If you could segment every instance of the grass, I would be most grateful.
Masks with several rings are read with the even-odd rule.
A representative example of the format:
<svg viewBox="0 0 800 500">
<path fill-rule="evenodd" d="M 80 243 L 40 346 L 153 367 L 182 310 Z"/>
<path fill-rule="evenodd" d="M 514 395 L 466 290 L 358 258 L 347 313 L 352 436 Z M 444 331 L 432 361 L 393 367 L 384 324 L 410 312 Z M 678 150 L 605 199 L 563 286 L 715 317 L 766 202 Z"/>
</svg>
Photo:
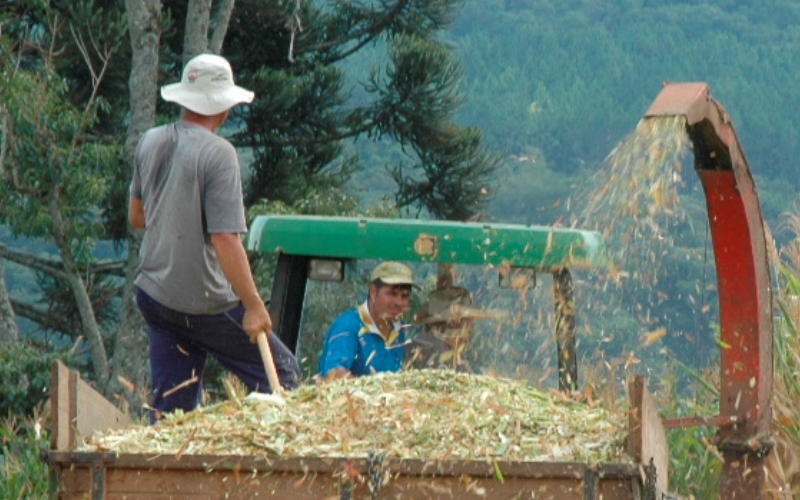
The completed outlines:
<svg viewBox="0 0 800 500">
<path fill-rule="evenodd" d="M 790 241 L 780 248 L 770 246 L 770 260 L 774 263 L 773 270 L 777 285 L 774 293 L 779 315 L 776 325 L 774 340 L 774 354 L 775 364 L 772 408 L 773 412 L 773 437 L 775 447 L 768 460 L 768 491 L 772 499 L 800 498 L 800 408 L 797 403 L 800 399 L 800 297 L 800 213 L 796 211 L 784 214 L 783 228 L 791 237 Z"/>
<path fill-rule="evenodd" d="M 22 418 L 10 417 L 0 422 L 0 479 L 0 498 L 11 500 L 33 500 L 49 498 L 49 468 L 42 455 L 42 451 L 47 447 L 48 441 L 46 433 L 43 429 L 39 418 L 35 415 L 28 418 Z"/>
</svg>

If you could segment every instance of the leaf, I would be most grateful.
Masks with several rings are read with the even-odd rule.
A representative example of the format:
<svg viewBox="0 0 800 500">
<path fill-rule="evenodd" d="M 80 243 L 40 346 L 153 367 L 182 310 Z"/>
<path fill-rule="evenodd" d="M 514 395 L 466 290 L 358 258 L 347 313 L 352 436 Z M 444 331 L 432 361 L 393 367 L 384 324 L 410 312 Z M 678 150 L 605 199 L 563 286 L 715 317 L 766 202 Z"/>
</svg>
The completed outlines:
<svg viewBox="0 0 800 500">
<path fill-rule="evenodd" d="M 495 473 L 495 475 L 497 479 L 500 483 L 504 483 L 504 477 L 500 468 L 497 462 L 493 460 L 493 465 Z"/>
<path fill-rule="evenodd" d="M 667 331 L 665 327 L 661 327 L 646 334 L 645 335 L 645 345 L 649 346 L 663 338 L 666 335 Z"/>
<path fill-rule="evenodd" d="M 634 364 L 638 364 L 642 361 L 641 360 L 635 357 L 633 352 L 630 352 L 630 353 L 624 365 L 625 369 L 628 369 L 629 366 Z"/>
</svg>

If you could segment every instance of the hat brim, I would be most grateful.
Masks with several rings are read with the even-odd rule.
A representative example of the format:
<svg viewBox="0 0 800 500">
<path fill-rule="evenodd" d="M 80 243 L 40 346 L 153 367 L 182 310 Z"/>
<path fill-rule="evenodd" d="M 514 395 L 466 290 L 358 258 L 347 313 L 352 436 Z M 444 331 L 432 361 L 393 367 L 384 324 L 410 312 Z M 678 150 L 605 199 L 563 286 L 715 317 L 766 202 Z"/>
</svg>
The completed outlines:
<svg viewBox="0 0 800 500">
<path fill-rule="evenodd" d="M 386 277 L 384 278 L 378 278 L 376 279 L 387 285 L 406 285 L 418 288 L 420 287 L 413 282 L 407 278 L 403 278 L 399 277 L 396 278 Z"/>
<path fill-rule="evenodd" d="M 254 93 L 241 87 L 234 85 L 228 86 L 223 89 L 209 89 L 209 91 L 199 91 L 193 88 L 189 88 L 181 82 L 166 85 L 161 88 L 161 97 L 168 102 L 174 102 L 185 108 L 202 115 L 210 116 L 219 114 L 239 104 L 252 102 L 254 98 Z"/>
</svg>

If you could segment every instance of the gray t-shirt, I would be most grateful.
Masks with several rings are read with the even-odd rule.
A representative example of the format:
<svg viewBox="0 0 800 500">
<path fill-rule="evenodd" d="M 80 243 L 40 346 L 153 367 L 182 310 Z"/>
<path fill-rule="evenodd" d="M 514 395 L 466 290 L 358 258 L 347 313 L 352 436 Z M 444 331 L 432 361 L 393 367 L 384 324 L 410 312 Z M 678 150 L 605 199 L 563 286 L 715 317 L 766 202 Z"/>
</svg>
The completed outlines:
<svg viewBox="0 0 800 500">
<path fill-rule="evenodd" d="M 217 314 L 234 307 L 239 300 L 222 271 L 209 237 L 210 233 L 242 233 L 247 231 L 243 202 L 239 165 L 234 147 L 225 139 L 201 127 L 183 121 L 151 129 L 143 135 L 136 150 L 130 195 L 143 203 L 146 227 L 140 250 L 140 264 L 134 284 L 160 303 L 172 309 L 190 314 Z"/>
</svg>

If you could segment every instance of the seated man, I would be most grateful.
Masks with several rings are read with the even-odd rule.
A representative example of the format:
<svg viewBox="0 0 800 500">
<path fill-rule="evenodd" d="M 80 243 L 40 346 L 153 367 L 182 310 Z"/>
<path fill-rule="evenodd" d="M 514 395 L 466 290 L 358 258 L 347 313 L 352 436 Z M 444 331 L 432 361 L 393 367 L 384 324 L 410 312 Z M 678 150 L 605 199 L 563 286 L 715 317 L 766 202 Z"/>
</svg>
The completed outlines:
<svg viewBox="0 0 800 500">
<path fill-rule="evenodd" d="M 404 314 L 409 310 L 412 286 L 415 286 L 411 269 L 402 263 L 389 261 L 380 264 L 371 272 L 368 298 L 364 303 L 341 314 L 332 324 L 325 336 L 322 353 L 319 363 L 319 375 L 324 378 L 334 378 L 368 375 L 379 372 L 396 372 L 402 367 L 406 335 L 401 321 Z"/>
<path fill-rule="evenodd" d="M 424 331 L 406 346 L 406 360 L 403 366 L 411 368 L 450 368 L 462 372 L 473 372 L 468 363 L 462 356 L 462 351 L 468 344 L 474 320 L 493 316 L 489 311 L 473 307 L 469 291 L 460 287 L 449 287 L 431 291 L 427 304 L 422 306 L 415 316 L 415 323 L 423 325 Z"/>
</svg>

